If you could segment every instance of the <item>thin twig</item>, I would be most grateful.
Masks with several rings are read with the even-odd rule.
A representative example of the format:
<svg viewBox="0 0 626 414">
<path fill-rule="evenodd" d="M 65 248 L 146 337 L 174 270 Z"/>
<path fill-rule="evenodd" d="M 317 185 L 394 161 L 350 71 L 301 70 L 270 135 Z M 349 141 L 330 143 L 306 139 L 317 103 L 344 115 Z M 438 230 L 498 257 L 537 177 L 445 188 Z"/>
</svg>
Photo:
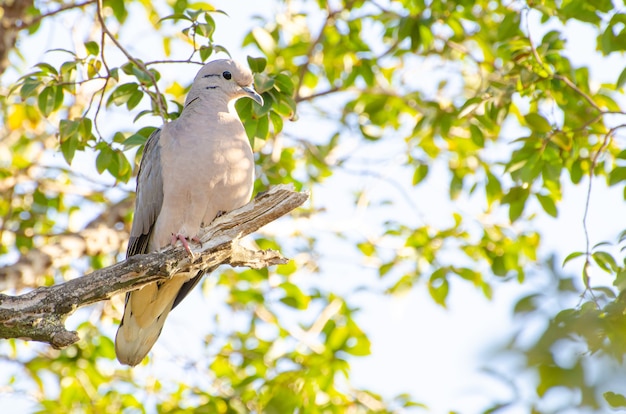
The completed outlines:
<svg viewBox="0 0 626 414">
<path fill-rule="evenodd" d="M 302 96 L 298 93 L 295 98 L 295 102 L 297 103 L 305 101 L 308 101 L 327 95 L 343 90 L 343 88 L 339 87 L 332 87 L 330 89 L 312 94 L 307 96 Z"/>
<path fill-rule="evenodd" d="M 595 302 L 595 297 L 589 283 L 590 281 L 588 277 L 587 269 L 591 266 L 591 256 L 592 254 L 590 246 L 590 239 L 587 221 L 588 217 L 592 190 L 592 185 L 594 176 L 594 171 L 600 156 L 609 145 L 615 132 L 619 129 L 626 127 L 626 124 L 621 124 L 610 129 L 605 136 L 601 145 L 593 156 L 589 171 L 589 179 L 582 222 L 585 238 L 585 258 L 584 269 L 585 269 L 583 281 L 585 286 L 585 291 L 591 292 L 590 293 Z"/>
<path fill-rule="evenodd" d="M 12 26 L 17 30 L 21 30 L 26 29 L 38 23 L 45 18 L 52 16 L 71 9 L 78 8 L 82 8 L 86 6 L 91 4 L 95 4 L 98 0 L 88 0 L 81 3 L 67 4 L 62 6 L 55 10 L 35 16 L 31 19 L 19 21 L 15 21 Z"/>
<path fill-rule="evenodd" d="M 331 10 L 329 5 L 327 3 L 327 15 L 325 20 L 317 36 L 310 45 L 307 52 L 306 57 L 306 61 L 300 68 L 298 76 L 298 84 L 295 90 L 296 92 L 295 100 L 297 103 L 300 99 L 300 91 L 302 87 L 306 73 L 308 72 L 311 61 L 311 58 L 318 44 L 322 41 L 326 27 L 330 24 L 330 22 L 334 17 L 337 12 Z"/>
<path fill-rule="evenodd" d="M 102 134 L 99 129 L 98 124 L 98 117 L 103 103 L 107 85 L 111 77 L 110 69 L 106 61 L 105 54 L 105 46 L 106 38 L 105 33 L 103 30 L 101 33 L 100 55 L 107 74 L 105 81 L 105 83 L 101 89 L 100 97 L 98 103 L 94 117 L 94 127 L 98 136 L 102 138 Z M 101 4 L 98 0 L 98 8 L 97 13 L 99 17 L 101 14 L 101 9 L 100 11 Z M 88 111 L 91 107 L 91 103 L 93 102 L 93 97 L 88 109 Z M 103 24 L 102 20 L 100 24 Z M 93 96 L 95 98 L 95 92 Z"/>
<path fill-rule="evenodd" d="M 153 65 L 164 64 L 181 63 L 185 64 L 190 63 L 200 65 L 204 65 L 205 63 L 204 62 L 189 60 L 157 60 L 153 61 L 146 62 L 143 64 L 147 67 Z"/>
<path fill-rule="evenodd" d="M 152 73 L 145 66 L 142 62 L 133 57 L 115 37 L 109 30 L 105 23 L 102 11 L 102 0 L 98 0 L 97 16 L 103 31 L 113 42 L 123 54 L 149 77 L 155 90 L 155 95 L 153 100 L 158 108 L 159 114 L 165 123 L 167 121 L 166 112 L 166 103 L 165 103 L 158 87 L 156 79 Z M 142 89 L 149 93 L 149 90 L 141 84 Z"/>
<path fill-rule="evenodd" d="M 562 75 L 556 74 L 553 77 L 558 80 L 560 80 L 577 93 L 581 96 L 595 109 L 600 112 L 604 114 L 606 111 L 603 110 L 588 94 L 583 91 L 575 84 L 568 78 Z"/>
</svg>

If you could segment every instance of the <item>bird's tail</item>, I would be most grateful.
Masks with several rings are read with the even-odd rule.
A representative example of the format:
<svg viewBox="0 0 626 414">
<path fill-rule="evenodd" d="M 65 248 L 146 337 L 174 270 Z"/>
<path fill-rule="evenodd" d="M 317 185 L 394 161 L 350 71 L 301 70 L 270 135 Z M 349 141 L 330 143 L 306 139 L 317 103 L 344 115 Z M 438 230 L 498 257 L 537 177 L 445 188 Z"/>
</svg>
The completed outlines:
<svg viewBox="0 0 626 414">
<path fill-rule="evenodd" d="M 181 287 L 187 279 L 179 275 L 163 283 L 152 283 L 128 294 L 123 317 L 117 332 L 115 342 L 116 356 L 121 363 L 134 366 L 140 363 L 148 353 L 160 335 L 166 318 L 173 306 L 175 300 Z"/>
</svg>

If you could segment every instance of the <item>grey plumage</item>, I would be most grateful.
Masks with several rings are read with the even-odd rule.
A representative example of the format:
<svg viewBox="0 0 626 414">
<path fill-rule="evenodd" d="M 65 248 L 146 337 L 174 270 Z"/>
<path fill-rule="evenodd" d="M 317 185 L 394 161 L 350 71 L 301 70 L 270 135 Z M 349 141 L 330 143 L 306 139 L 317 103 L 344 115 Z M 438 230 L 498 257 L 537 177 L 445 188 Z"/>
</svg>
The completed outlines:
<svg viewBox="0 0 626 414">
<path fill-rule="evenodd" d="M 152 133 L 145 146 L 137 180 L 137 197 L 127 256 L 154 251 L 179 240 L 184 244 L 196 236 L 202 224 L 209 224 L 220 211 L 229 211 L 244 205 L 251 197 L 254 178 L 253 154 L 243 126 L 234 109 L 233 102 L 240 97 L 249 97 L 262 104 L 262 98 L 252 88 L 253 77 L 248 69 L 231 60 L 217 60 L 204 65 L 195 78 L 180 117 Z M 166 282 L 154 283 L 127 294 L 124 313 L 116 338 L 116 352 L 119 362 L 135 366 L 145 357 L 158 338 L 168 313 L 177 305 L 201 279 L 203 273 L 177 274 Z"/>
</svg>

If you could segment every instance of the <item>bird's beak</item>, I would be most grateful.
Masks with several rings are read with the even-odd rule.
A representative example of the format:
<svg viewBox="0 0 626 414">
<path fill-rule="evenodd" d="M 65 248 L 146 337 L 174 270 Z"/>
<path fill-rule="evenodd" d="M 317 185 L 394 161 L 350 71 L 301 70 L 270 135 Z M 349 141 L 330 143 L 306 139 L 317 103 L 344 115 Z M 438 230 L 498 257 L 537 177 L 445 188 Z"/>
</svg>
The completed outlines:
<svg viewBox="0 0 626 414">
<path fill-rule="evenodd" d="M 263 106 L 264 102 L 264 101 L 261 95 L 256 92 L 253 87 L 254 86 L 248 86 L 246 87 L 242 87 L 242 90 L 245 92 L 246 96 L 252 99 L 256 102 L 261 106 Z"/>
</svg>

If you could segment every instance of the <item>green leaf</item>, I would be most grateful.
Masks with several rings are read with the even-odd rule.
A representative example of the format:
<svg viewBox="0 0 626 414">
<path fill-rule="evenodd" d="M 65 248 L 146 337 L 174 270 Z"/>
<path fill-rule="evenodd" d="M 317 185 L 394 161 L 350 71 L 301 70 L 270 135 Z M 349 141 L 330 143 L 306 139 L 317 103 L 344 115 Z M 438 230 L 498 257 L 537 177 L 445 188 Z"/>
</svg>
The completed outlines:
<svg viewBox="0 0 626 414">
<path fill-rule="evenodd" d="M 416 168 L 415 169 L 413 176 L 412 183 L 414 186 L 418 184 L 424 180 L 428 174 L 429 170 L 429 166 L 426 164 L 422 163 Z"/>
<path fill-rule="evenodd" d="M 604 393 L 603 396 L 609 405 L 613 408 L 626 408 L 626 398 L 624 395 L 615 393 L 610 391 Z"/>
<path fill-rule="evenodd" d="M 130 178 L 132 174 L 132 169 L 131 165 L 126 157 L 122 151 L 116 150 L 115 154 L 118 166 L 118 175 L 116 176 L 120 181 L 127 182 Z"/>
<path fill-rule="evenodd" d="M 90 55 L 94 55 L 95 56 L 99 54 L 100 48 L 98 43 L 94 41 L 89 41 L 84 44 L 85 48 Z"/>
<path fill-rule="evenodd" d="M 74 82 L 75 78 L 75 74 L 78 62 L 74 61 L 66 61 L 61 66 L 61 74 L 63 82 L 67 84 L 62 86 L 72 93 L 75 89 L 75 84 Z"/>
<path fill-rule="evenodd" d="M 536 194 L 536 197 L 540 203 L 544 211 L 548 214 L 553 217 L 557 217 L 558 213 L 556 205 L 552 197 L 544 195 L 538 194 Z"/>
<path fill-rule="evenodd" d="M 469 99 L 459 108 L 459 112 L 458 116 L 459 118 L 463 118 L 477 109 L 483 102 L 483 98 L 481 97 L 474 97 Z"/>
<path fill-rule="evenodd" d="M 620 74 L 616 83 L 616 89 L 619 89 L 623 87 L 626 82 L 626 68 L 624 68 Z"/>
<path fill-rule="evenodd" d="M 445 308 L 446 306 L 446 301 L 449 291 L 449 283 L 446 277 L 447 269 L 438 269 L 432 274 L 430 279 L 428 285 L 429 292 L 434 301 L 441 306 Z"/>
<path fill-rule="evenodd" d="M 551 131 L 552 127 L 548 121 L 544 117 L 539 114 L 535 113 L 531 113 L 524 116 L 524 118 L 532 131 L 540 133 L 546 133 Z"/>
<path fill-rule="evenodd" d="M 129 98 L 127 102 L 126 103 L 128 109 L 131 110 L 135 108 L 141 101 L 144 95 L 143 91 L 139 89 L 137 89 Z"/>
<path fill-rule="evenodd" d="M 208 39 L 211 39 L 215 30 L 215 25 L 209 22 L 205 23 L 197 23 L 195 26 L 195 34 L 204 37 Z"/>
<path fill-rule="evenodd" d="M 376 251 L 376 249 L 374 245 L 370 242 L 364 242 L 360 243 L 357 243 L 357 248 L 366 256 L 370 257 L 374 255 Z"/>
<path fill-rule="evenodd" d="M 113 158 L 113 152 L 110 147 L 106 146 L 101 149 L 96 159 L 96 166 L 98 173 L 102 174 L 107 168 L 110 164 Z"/>
<path fill-rule="evenodd" d="M 91 140 L 95 140 L 95 138 L 92 132 L 92 124 L 93 126 L 91 119 L 90 119 L 86 117 L 82 117 L 79 123 L 79 134 L 81 137 L 83 142 L 87 142 Z"/>
<path fill-rule="evenodd" d="M 58 71 L 51 65 L 47 63 L 43 62 L 39 63 L 34 66 L 37 67 L 41 69 L 43 73 L 48 74 L 54 75 L 58 75 Z"/>
<path fill-rule="evenodd" d="M 70 166 L 72 161 L 79 144 L 79 140 L 77 135 L 73 134 L 65 140 L 61 142 L 61 151 L 66 161 Z"/>
<path fill-rule="evenodd" d="M 288 282 L 283 282 L 279 287 L 285 292 L 285 296 L 279 300 L 288 306 L 301 310 L 307 309 L 311 298 L 303 293 L 301 289 L 296 285 L 292 283 Z"/>
<path fill-rule="evenodd" d="M 564 260 L 562 264 L 563 267 L 570 261 L 585 254 L 584 252 L 572 252 L 574 253 L 570 253 Z"/>
<path fill-rule="evenodd" d="M 509 204 L 509 218 L 511 222 L 515 221 L 520 217 L 523 212 L 527 198 L 528 198 L 529 192 L 528 188 L 521 187 L 517 186 L 510 189 L 508 193 L 502 198 L 501 203 L 504 204 Z"/>
<path fill-rule="evenodd" d="M 282 117 L 275 112 L 274 111 L 270 111 L 269 115 L 273 128 L 273 132 L 275 135 L 280 133 L 282 131 L 283 127 L 283 121 Z"/>
<path fill-rule="evenodd" d="M 119 132 L 115 132 L 113 137 L 112 142 L 118 143 L 122 143 L 125 142 L 126 138 L 124 134 L 122 132 L 118 131 Z"/>
<path fill-rule="evenodd" d="M 626 180 L 626 167 L 620 166 L 615 168 L 609 172 L 609 185 L 612 186 L 622 181 Z"/>
<path fill-rule="evenodd" d="M 256 73 L 254 79 L 254 84 L 256 91 L 260 94 L 270 90 L 274 87 L 275 81 L 274 79 L 263 73 Z"/>
<path fill-rule="evenodd" d="M 173 21 L 183 20 L 191 22 L 193 22 L 193 19 L 192 19 L 188 16 L 182 13 L 175 13 L 164 17 L 159 20 L 159 22 L 162 22 L 168 20 L 175 20 Z"/>
<path fill-rule="evenodd" d="M 256 136 L 256 132 L 258 123 L 258 121 L 253 119 L 250 119 L 245 122 L 244 123 L 244 128 L 248 137 L 251 141 L 252 142 Z"/>
<path fill-rule="evenodd" d="M 599 267 L 609 273 L 612 273 L 616 271 L 618 267 L 616 262 L 612 255 L 606 252 L 602 251 L 592 253 L 592 257 Z"/>
<path fill-rule="evenodd" d="M 258 139 L 266 140 L 269 134 L 269 116 L 265 115 L 266 116 L 263 116 L 258 119 L 257 126 L 255 134 L 255 138 L 260 138 Z"/>
<path fill-rule="evenodd" d="M 157 128 L 153 127 L 144 127 L 138 131 L 127 138 L 123 143 L 125 150 L 133 147 L 138 146 L 144 145 L 150 136 Z"/>
<path fill-rule="evenodd" d="M 20 95 L 22 99 L 25 99 L 36 94 L 37 90 L 43 83 L 35 78 L 26 78 L 20 90 Z"/>
<path fill-rule="evenodd" d="M 254 39 L 259 47 L 265 54 L 269 56 L 273 55 L 276 48 L 277 47 L 276 42 L 270 33 L 266 30 L 260 27 L 255 27 L 252 31 L 252 35 Z"/>
<path fill-rule="evenodd" d="M 487 183 L 485 187 L 486 193 L 487 202 L 490 207 L 496 200 L 500 200 L 502 197 L 502 187 L 500 182 L 495 175 L 489 172 L 487 174 Z"/>
<path fill-rule="evenodd" d="M 129 101 L 134 94 L 138 91 L 139 85 L 133 82 L 134 83 L 127 83 L 120 85 L 112 92 L 107 101 L 106 105 L 108 106 L 112 103 L 117 106 L 122 105 Z"/>
<path fill-rule="evenodd" d="M 247 55 L 247 59 L 250 70 L 254 73 L 260 73 L 264 71 L 267 64 L 267 60 L 263 57 L 259 57 L 255 58 Z"/>
<path fill-rule="evenodd" d="M 280 73 L 274 77 L 275 83 L 275 87 L 281 92 L 289 96 L 293 96 L 295 86 L 292 80 L 287 74 Z"/>
<path fill-rule="evenodd" d="M 132 174 L 132 170 L 131 166 L 123 152 L 119 150 L 109 148 L 111 155 L 110 160 L 108 159 L 108 155 L 103 155 L 103 160 L 101 161 L 102 165 L 106 164 L 106 170 L 117 180 L 124 182 L 127 182 L 130 178 Z"/>
<path fill-rule="evenodd" d="M 59 132 L 60 140 L 63 141 L 75 134 L 79 132 L 80 122 L 76 121 L 64 119 L 60 121 L 59 128 Z"/>
<path fill-rule="evenodd" d="M 513 309 L 514 314 L 521 314 L 533 312 L 537 309 L 537 298 L 541 298 L 539 294 L 530 294 L 518 300 Z"/>
<path fill-rule="evenodd" d="M 128 14 L 125 4 L 124 0 L 104 0 L 103 5 L 111 8 L 115 17 L 120 23 L 124 23 Z"/>
<path fill-rule="evenodd" d="M 199 54 L 202 61 L 203 62 L 204 62 L 213 54 L 214 50 L 212 46 L 201 46 L 199 50 Z"/>
<path fill-rule="evenodd" d="M 244 125 L 244 126 L 251 120 L 252 116 L 252 99 L 239 99 L 235 105 L 236 110 Z"/>
<path fill-rule="evenodd" d="M 473 143 L 477 146 L 481 148 L 483 148 L 485 144 L 485 140 L 484 135 L 481 129 L 477 126 L 473 124 L 471 124 L 469 128 L 470 130 L 470 136 Z"/>
<path fill-rule="evenodd" d="M 48 86 L 43 89 L 39 95 L 38 100 L 38 106 L 43 115 L 47 117 L 53 112 L 60 108 L 63 101 L 63 89 L 59 86 Z"/>
<path fill-rule="evenodd" d="M 506 14 L 504 19 L 498 24 L 497 31 L 497 35 L 499 40 L 503 41 L 507 41 L 514 36 L 519 32 L 520 20 L 521 16 L 520 13 L 514 12 L 510 12 Z"/>
</svg>

